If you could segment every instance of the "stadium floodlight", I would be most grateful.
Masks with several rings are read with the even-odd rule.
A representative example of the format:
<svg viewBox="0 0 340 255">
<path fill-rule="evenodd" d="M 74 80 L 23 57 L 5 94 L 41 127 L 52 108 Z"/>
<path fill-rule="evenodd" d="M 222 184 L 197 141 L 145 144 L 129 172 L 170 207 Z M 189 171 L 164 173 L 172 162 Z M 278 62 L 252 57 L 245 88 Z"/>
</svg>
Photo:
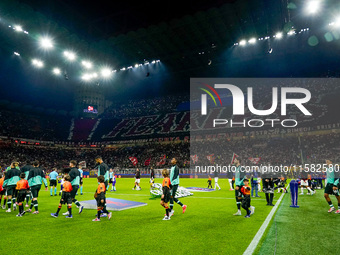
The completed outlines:
<svg viewBox="0 0 340 255">
<path fill-rule="evenodd" d="M 246 40 L 241 40 L 239 43 L 239 45 L 244 46 L 246 45 Z"/>
<path fill-rule="evenodd" d="M 60 75 L 61 74 L 61 70 L 59 68 L 55 68 L 52 70 L 55 75 Z"/>
<path fill-rule="evenodd" d="M 21 26 L 20 25 L 16 25 L 12 28 L 18 32 L 23 32 L 23 30 Z"/>
<path fill-rule="evenodd" d="M 127 67 L 127 69 L 132 69 L 132 66 L 128 66 L 130 67 Z"/>
<path fill-rule="evenodd" d="M 295 34 L 295 31 L 293 30 L 290 31 L 286 34 L 290 36 Z"/>
<path fill-rule="evenodd" d="M 156 60 L 157 63 L 161 62 L 159 61 L 161 60 Z"/>
<path fill-rule="evenodd" d="M 25 34 L 29 34 L 29 32 L 25 31 L 24 32 Z"/>
<path fill-rule="evenodd" d="M 275 36 L 275 38 L 280 39 L 283 37 L 283 33 L 282 32 L 278 32 Z"/>
<path fill-rule="evenodd" d="M 97 73 L 93 73 L 91 74 L 92 78 L 97 78 L 98 76 L 98 74 Z"/>
<path fill-rule="evenodd" d="M 119 70 L 124 71 L 127 69 L 124 67 Z"/>
<path fill-rule="evenodd" d="M 154 60 L 150 63 L 155 64 L 157 62 Z"/>
<path fill-rule="evenodd" d="M 14 52 L 14 55 L 19 56 L 21 55 L 17 52 Z"/>
<path fill-rule="evenodd" d="M 83 61 L 81 62 L 84 67 L 88 69 L 91 69 L 93 65 L 92 64 L 91 62 L 87 61 Z"/>
<path fill-rule="evenodd" d="M 145 65 L 149 65 L 149 62 L 147 61 L 143 64 Z"/>
<path fill-rule="evenodd" d="M 81 78 L 85 81 L 87 81 L 91 80 L 92 76 L 93 75 L 88 74 L 84 74 Z"/>
<path fill-rule="evenodd" d="M 333 22 L 328 25 L 333 26 L 337 28 L 340 27 L 340 17 L 338 18 Z"/>
<path fill-rule="evenodd" d="M 307 5 L 306 6 L 306 10 L 307 14 L 314 14 L 318 12 L 320 10 L 321 6 L 321 0 L 311 0 L 313 1 L 308 1 Z"/>
<path fill-rule="evenodd" d="M 53 48 L 53 44 L 51 39 L 46 37 L 45 38 L 41 38 L 40 40 L 40 44 L 42 48 L 48 49 Z"/>
<path fill-rule="evenodd" d="M 101 73 L 102 77 L 106 78 L 111 76 L 112 72 L 109 68 L 103 68 L 101 71 Z"/>
<path fill-rule="evenodd" d="M 139 64 L 135 64 L 135 66 L 133 67 L 138 68 L 139 66 Z"/>
<path fill-rule="evenodd" d="M 75 53 L 68 51 L 64 51 L 64 55 L 68 60 L 73 61 L 77 58 L 76 57 Z"/>
<path fill-rule="evenodd" d="M 256 42 L 256 38 L 251 38 L 248 42 L 251 44 L 255 44 Z"/>
<path fill-rule="evenodd" d="M 42 68 L 44 66 L 43 62 L 37 59 L 33 59 L 32 62 L 33 65 L 39 68 Z"/>
</svg>

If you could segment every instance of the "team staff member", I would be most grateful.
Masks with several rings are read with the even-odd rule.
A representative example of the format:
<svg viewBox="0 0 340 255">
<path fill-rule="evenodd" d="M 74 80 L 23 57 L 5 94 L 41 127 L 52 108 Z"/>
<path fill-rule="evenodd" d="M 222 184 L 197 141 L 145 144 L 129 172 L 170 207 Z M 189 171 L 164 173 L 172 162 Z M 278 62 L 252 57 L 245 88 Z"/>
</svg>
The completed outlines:
<svg viewBox="0 0 340 255">
<path fill-rule="evenodd" d="M 79 203 L 75 197 L 79 188 L 80 180 L 80 173 L 77 167 L 77 163 L 75 160 L 71 160 L 69 164 L 70 168 L 71 168 L 68 175 L 70 176 L 70 181 L 72 186 L 71 197 L 72 198 L 72 202 L 76 204 L 77 208 L 79 208 L 79 214 L 82 212 L 84 207 Z M 69 211 L 65 212 L 67 213 L 63 213 L 63 215 L 69 215 Z"/>
<path fill-rule="evenodd" d="M 177 162 L 176 158 L 173 158 L 171 161 L 172 166 L 170 172 L 170 181 L 172 185 L 172 188 L 170 200 L 170 210 L 171 210 L 169 215 L 170 217 L 173 215 L 174 211 L 173 209 L 174 201 L 182 207 L 183 211 L 184 214 L 188 205 L 184 205 L 175 197 L 179 184 L 179 167 L 177 166 Z"/>
<path fill-rule="evenodd" d="M 265 178 L 263 181 L 263 191 L 265 194 L 268 207 L 269 206 L 274 206 L 273 202 L 274 192 L 274 183 L 273 178 Z"/>
<path fill-rule="evenodd" d="M 34 205 L 35 211 L 33 214 L 39 214 L 38 207 L 38 202 L 37 200 L 42 183 L 43 182 L 45 186 L 45 190 L 47 190 L 48 185 L 46 180 L 45 175 L 42 170 L 39 166 L 39 161 L 34 161 L 33 163 L 33 167 L 30 169 L 28 179 L 29 186 L 31 187 L 31 192 L 33 197 L 30 208 L 26 212 L 31 212 Z"/>
<path fill-rule="evenodd" d="M 53 171 L 49 174 L 50 186 L 50 196 L 53 196 L 53 186 L 54 188 L 54 196 L 57 196 L 57 181 L 58 177 L 57 168 L 53 168 Z"/>
<path fill-rule="evenodd" d="M 7 199 L 8 210 L 5 211 L 7 212 L 11 212 L 11 206 L 13 202 L 13 210 L 16 210 L 15 198 L 16 190 L 16 183 L 20 180 L 20 176 L 19 178 L 21 172 L 22 171 L 18 170 L 18 164 L 17 162 L 13 162 L 11 165 L 9 170 L 7 170 L 4 181 L 3 186 L 5 189 L 6 187 L 7 195 Z"/>
</svg>

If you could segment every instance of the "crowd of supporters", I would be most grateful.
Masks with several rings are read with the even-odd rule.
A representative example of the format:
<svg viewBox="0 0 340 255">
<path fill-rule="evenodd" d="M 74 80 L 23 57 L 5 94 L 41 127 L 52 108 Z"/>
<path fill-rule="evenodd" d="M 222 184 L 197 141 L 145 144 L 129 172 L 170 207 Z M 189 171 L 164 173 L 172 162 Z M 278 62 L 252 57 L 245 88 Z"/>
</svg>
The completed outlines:
<svg viewBox="0 0 340 255">
<path fill-rule="evenodd" d="M 164 113 L 172 112 L 177 110 L 177 107 L 180 103 L 189 101 L 189 95 L 180 95 L 174 96 L 170 96 L 159 97 L 151 99 L 134 100 L 130 100 L 126 102 L 115 102 L 107 109 L 103 115 L 103 118 L 115 118 L 134 117 L 150 115 Z"/>
<path fill-rule="evenodd" d="M 248 165 L 255 165 L 251 158 L 260 158 L 259 164 L 266 165 L 284 165 L 308 163 L 323 163 L 326 158 L 336 162 L 340 161 L 339 153 L 340 151 L 340 133 L 331 132 L 327 134 L 322 134 L 304 135 L 299 137 L 293 136 L 258 138 L 251 137 L 245 138 L 217 140 L 213 141 L 182 141 L 163 143 L 147 143 L 136 145 L 120 145 L 115 147 L 89 148 L 49 146 L 49 147 L 20 145 L 12 143 L 1 144 L 1 152 L 0 165 L 3 169 L 10 164 L 13 160 L 21 162 L 21 164 L 29 163 L 35 160 L 39 160 L 45 169 L 52 169 L 53 167 L 62 168 L 67 165 L 71 159 L 87 162 L 87 169 L 93 169 L 95 165 L 94 159 L 96 155 L 101 155 L 107 164 L 118 169 L 128 168 L 145 167 L 168 167 L 170 164 L 170 159 L 174 157 L 178 159 L 179 166 L 182 168 L 192 167 L 196 165 L 209 165 L 209 163 L 224 165 L 229 165 L 234 153 L 243 159 L 243 164 Z M 138 162 L 135 166 L 132 162 L 131 157 L 136 157 Z M 197 155 L 197 162 L 193 161 L 192 155 Z"/>
</svg>

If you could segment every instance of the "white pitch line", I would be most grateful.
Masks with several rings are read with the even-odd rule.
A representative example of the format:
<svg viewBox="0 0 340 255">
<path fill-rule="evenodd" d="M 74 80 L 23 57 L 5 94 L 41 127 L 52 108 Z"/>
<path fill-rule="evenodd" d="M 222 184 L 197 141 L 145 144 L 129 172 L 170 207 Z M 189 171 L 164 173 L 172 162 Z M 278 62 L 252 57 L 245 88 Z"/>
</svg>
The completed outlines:
<svg viewBox="0 0 340 255">
<path fill-rule="evenodd" d="M 271 220 L 280 204 L 285 193 L 282 193 L 282 194 L 278 200 L 277 201 L 275 205 L 268 215 L 264 222 L 258 231 L 250 244 L 243 254 L 244 255 L 249 255 L 253 254 L 263 235 Z"/>
</svg>

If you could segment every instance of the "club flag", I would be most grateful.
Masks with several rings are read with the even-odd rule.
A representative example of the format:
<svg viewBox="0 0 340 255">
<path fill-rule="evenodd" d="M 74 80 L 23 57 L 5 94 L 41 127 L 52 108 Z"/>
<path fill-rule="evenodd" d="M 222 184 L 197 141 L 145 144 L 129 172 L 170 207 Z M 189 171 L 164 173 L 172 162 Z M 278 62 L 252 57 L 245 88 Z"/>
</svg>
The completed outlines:
<svg viewBox="0 0 340 255">
<path fill-rule="evenodd" d="M 235 164 L 234 163 L 234 160 L 238 157 L 239 157 L 237 154 L 233 153 L 233 156 L 231 161 L 231 165 Z"/>
<path fill-rule="evenodd" d="M 136 157 L 129 157 L 130 160 L 133 164 L 135 167 L 137 165 L 138 161 Z"/>
<path fill-rule="evenodd" d="M 194 164 L 198 162 L 198 158 L 200 158 L 196 155 L 191 155 L 191 160 L 192 158 L 193 164 Z"/>
<path fill-rule="evenodd" d="M 214 155 L 215 154 L 210 154 L 212 155 L 207 155 L 207 159 L 209 160 L 211 164 L 214 163 L 215 158 Z"/>
<path fill-rule="evenodd" d="M 250 161 L 254 164 L 258 164 L 261 158 L 261 157 L 254 158 L 252 157 L 247 158 L 250 160 L 248 161 Z"/>
<path fill-rule="evenodd" d="M 149 158 L 145 160 L 144 165 L 145 166 L 149 166 L 151 161 L 151 158 Z"/>
<path fill-rule="evenodd" d="M 166 161 L 166 155 L 162 156 L 164 157 L 160 157 L 160 161 L 159 162 L 158 161 L 156 165 L 158 166 L 163 165 L 165 165 Z"/>
</svg>

